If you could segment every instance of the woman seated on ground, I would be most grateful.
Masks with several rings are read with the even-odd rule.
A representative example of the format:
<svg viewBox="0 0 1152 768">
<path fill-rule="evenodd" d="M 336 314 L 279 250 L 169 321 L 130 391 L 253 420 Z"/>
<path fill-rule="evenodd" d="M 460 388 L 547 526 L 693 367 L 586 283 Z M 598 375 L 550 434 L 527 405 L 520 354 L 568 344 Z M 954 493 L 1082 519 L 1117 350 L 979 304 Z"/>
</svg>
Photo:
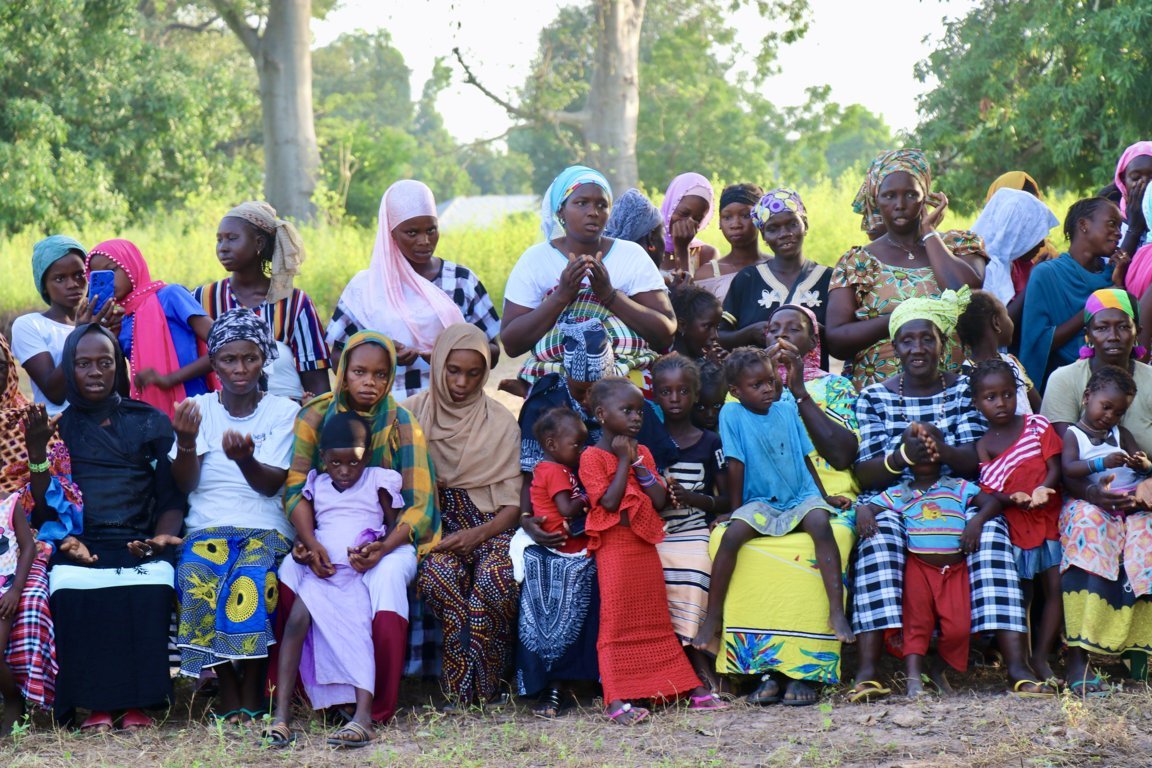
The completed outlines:
<svg viewBox="0 0 1152 768">
<path fill-rule="evenodd" d="M 81 730 L 101 732 L 113 729 L 115 712 L 122 712 L 121 727 L 128 730 L 152 727 L 153 721 L 141 709 L 168 704 L 172 691 L 167 649 L 174 596 L 174 560 L 186 503 L 172 477 L 169 453 L 174 441 L 169 418 L 149 404 L 129 399 L 127 362 L 112 334 L 95 323 L 78 327 L 67 339 L 63 354 L 69 407 L 59 421 L 59 433 L 72 458 L 73 478 L 83 497 L 83 532 L 66 538 L 52 558 L 49 580 L 59 666 L 55 706 L 57 720 L 72 722 L 77 708 L 90 710 Z"/>
<path fill-rule="evenodd" d="M 507 281 L 501 329 L 502 341 L 510 356 L 531 352 L 518 374 L 522 382 L 502 382 L 501 386 L 522 396 L 542 375 L 560 372 L 564 344 L 556 324 L 597 319 L 607 328 L 617 372 L 623 376 L 644 368 L 657 356 L 653 350 L 666 348 L 671 344 L 676 323 L 662 276 L 642 249 L 634 243 L 606 238 L 602 234 L 612 202 L 610 186 L 602 174 L 584 166 L 567 167 L 552 183 L 543 198 L 541 215 L 544 240 L 528 249 L 520 256 Z M 564 228 L 563 237 L 551 239 L 556 221 Z"/>
<path fill-rule="evenodd" d="M 1049 375 L 1056 369 L 1075 362 L 1078 358 L 1085 322 L 1084 305 L 1094 291 L 1114 286 L 1123 288 L 1127 257 L 1117 248 L 1120 238 L 1120 210 L 1105 198 L 1087 198 L 1077 202 L 1070 207 L 1064 222 L 1064 232 L 1069 241 L 1069 250 L 1057 258 L 1037 265 L 1030 277 L 1022 317 L 1020 358 L 1030 379 L 1044 392 Z"/>
<path fill-rule="evenodd" d="M 786 304 L 800 305 L 812 309 L 822 327 L 825 322 L 831 272 L 828 267 L 805 258 L 802 247 L 808 231 L 807 213 L 799 194 L 792 189 L 780 188 L 768 192 L 756 203 L 751 213 L 753 221 L 774 256 L 765 261 L 745 268 L 734 279 L 724 302 L 724 317 L 721 323 L 720 340 L 728 348 L 745 345 L 764 346 L 767 324 L 775 310 Z M 827 352 L 821 349 L 821 367 L 828 368 Z"/>
<path fill-rule="evenodd" d="M 70 458 L 66 448 L 54 431 L 44 404 L 29 405 L 20 391 L 18 367 L 6 340 L 0 335 L 0 381 L 4 382 L 0 402 L 0 450 L 5 466 L 0 475 L 0 498 L 7 497 L 15 505 L 14 514 L 25 515 L 37 533 L 39 551 L 27 575 L 11 629 L 5 661 L 12 675 L 0 687 L 5 702 L 4 717 L 0 721 L 0 736 L 6 736 L 25 714 L 25 704 L 48 711 L 53 705 L 57 666 L 53 635 L 53 623 L 49 609 L 48 558 L 59 541 L 81 529 L 82 502 L 79 491 L 71 480 Z"/>
<path fill-rule="evenodd" d="M 899 487 L 911 479 L 910 467 L 917 462 L 939 461 L 943 477 L 975 477 L 979 466 L 975 443 L 986 429 L 982 416 L 972 403 L 967 380 L 963 375 L 940 372 L 939 366 L 944 337 L 951 336 L 967 299 L 967 289 L 946 292 L 938 299 L 906 299 L 888 318 L 898 367 L 891 378 L 865 388 L 856 403 L 861 445 L 854 470 L 863 488 L 878 491 Z M 876 679 L 885 630 L 901 628 L 905 540 L 903 522 L 897 511 L 887 508 L 875 514 L 865 506 L 857 509 L 857 546 L 852 619 L 860 656 L 856 682 L 848 698 L 854 702 L 888 695 L 892 691 Z M 971 580 L 972 634 L 995 632 L 1015 694 L 1049 694 L 1053 690 L 1037 681 L 1026 660 L 1026 628 L 1021 589 L 1006 525 L 1001 517 L 984 523 L 977 551 L 969 555 L 967 563 Z"/>
<path fill-rule="evenodd" d="M 398 370 L 391 395 L 400 400 L 427 390 L 430 382 L 429 359 L 433 345 L 444 328 L 463 321 L 480 327 L 488 341 L 493 366 L 498 361 L 500 320 L 483 284 L 472 270 L 434 255 L 440 236 L 434 195 L 424 183 L 413 180 L 400 180 L 391 185 L 381 199 L 378 230 L 369 268 L 356 274 L 344 289 L 327 330 L 327 341 L 336 355 L 354 334 L 362 330 L 373 330 L 388 336 L 396 346 Z"/>
<path fill-rule="evenodd" d="M 632 242 L 642 247 L 658 268 L 663 261 L 664 253 L 664 227 L 660 212 L 643 193 L 632 187 L 613 202 L 610 215 L 604 229 L 604 237 Z"/>
<path fill-rule="evenodd" d="M 681 276 L 676 282 L 691 278 L 699 268 L 718 257 L 715 248 L 698 239 L 697 235 L 707 227 L 713 216 L 714 191 L 708 179 L 699 173 L 687 172 L 674 178 L 667 189 L 661 207 L 664 229 L 664 257 L 661 268 L 664 272 Z"/>
<path fill-rule="evenodd" d="M 216 235 L 216 256 L 231 276 L 196 288 L 193 294 L 213 320 L 232 309 L 244 307 L 252 310 L 271 327 L 277 352 L 266 360 L 267 392 L 301 401 L 306 394 L 318 395 L 330 391 L 329 373 L 330 359 L 323 328 L 313 303 L 307 293 L 292 285 L 305 254 L 298 232 L 291 223 L 280 218 L 268 203 L 249 200 L 228 211 L 219 223 Z"/>
<path fill-rule="evenodd" d="M 447 327 L 433 347 L 431 388 L 404 403 L 426 431 L 437 479 L 444 537 L 421 564 L 418 579 L 423 600 L 443 624 L 443 660 L 441 684 L 450 706 L 463 707 L 488 704 L 499 692 L 498 687 L 508 663 L 515 638 L 514 618 L 519 597 L 509 557 L 509 544 L 520 513 L 519 431 L 515 419 L 506 408 L 483 392 L 491 367 L 485 335 L 474 326 L 459 324 Z"/>
<path fill-rule="evenodd" d="M 212 322 L 185 287 L 153 280 L 146 262 L 138 248 L 128 240 L 112 239 L 94 246 L 87 256 L 86 267 L 90 279 L 91 272 L 105 270 L 114 272 L 114 300 L 124 310 L 123 320 L 117 333 L 118 342 L 130 365 L 130 393 L 132 397 L 154 406 L 171 419 L 175 404 L 189 397 L 209 392 L 212 388 L 207 378 L 211 368 L 204 347 Z"/>
<path fill-rule="evenodd" d="M 718 206 L 720 230 L 731 250 L 724 256 L 705 263 L 698 268 L 693 278 L 694 283 L 712 293 L 723 303 L 735 276 L 746 268 L 760 263 L 768 257 L 760 251 L 760 240 L 758 228 L 752 217 L 752 211 L 764 194 L 763 190 L 756 184 L 737 184 L 726 187 L 722 192 Z"/>
<path fill-rule="evenodd" d="M 395 714 L 409 628 L 408 584 L 415 578 L 418 557 L 424 557 L 440 539 L 440 517 L 433 494 L 434 482 L 424 433 L 409 410 L 397 404 L 391 394 L 396 371 L 394 346 L 388 338 L 373 331 L 362 331 L 349 338 L 341 353 L 334 389 L 308 403 L 298 414 L 294 429 L 293 458 L 288 474 L 284 508 L 290 516 L 301 498 L 309 472 L 322 466 L 319 445 L 321 429 L 336 412 L 356 411 L 372 425 L 368 465 L 392 469 L 402 476 L 403 513 L 383 541 L 372 542 L 362 547 L 362 564 L 373 576 L 368 580 L 372 614 L 372 639 L 376 673 L 371 716 L 375 722 L 387 722 Z M 284 618 L 290 616 L 298 584 L 289 577 L 291 568 L 281 572 L 277 635 L 282 636 Z M 308 550 L 297 541 L 292 552 L 293 559 L 305 565 L 309 560 Z M 268 662 L 274 671 L 278 658 L 274 648 Z"/>
<path fill-rule="evenodd" d="M 66 409 L 64 369 L 59 365 L 65 340 L 76 325 L 95 320 L 106 326 L 118 321 L 123 311 L 113 302 L 107 302 L 95 316 L 86 298 L 87 280 L 84 264 L 87 254 L 77 240 L 64 235 L 54 235 L 37 242 L 33 247 L 32 272 L 37 291 L 49 307 L 46 311 L 29 313 L 16 318 L 11 327 L 12 348 L 15 358 L 24 368 L 30 379 L 34 402 L 44 405 L 51 417 Z"/>
<path fill-rule="evenodd" d="M 928 202 L 931 188 L 931 171 L 924 153 L 916 148 L 886 152 L 874 160 L 852 207 L 863 216 L 861 228 L 866 232 L 882 228 L 885 233 L 866 246 L 852 248 L 841 257 L 831 277 L 826 325 L 826 340 L 830 355 L 845 360 L 845 373 L 858 390 L 896 375 L 899 368 L 889 334 L 888 317 L 901 302 L 914 297 L 939 297 L 944 290 L 980 287 L 980 278 L 970 264 L 950 251 L 937 229 L 946 207 L 946 200 L 939 201 L 934 209 Z M 940 357 L 949 369 L 957 368 L 961 359 L 951 339 L 944 337 Z"/>
<path fill-rule="evenodd" d="M 189 501 L 184 540 L 179 552 L 176 584 L 180 601 L 178 640 L 181 674 L 197 679 L 206 667 L 216 670 L 220 685 L 214 717 L 228 726 L 260 718 L 266 710 L 265 684 L 268 649 L 274 642 L 272 618 L 276 605 L 276 572 L 295 532 L 283 513 L 283 487 L 292 455 L 293 426 L 299 407 L 292 399 L 260 391 L 265 366 L 278 352 L 267 321 L 247 308 L 236 308 L 219 315 L 208 337 L 208 352 L 212 367 L 223 389 L 177 403 L 173 426 L 177 440 L 169 455 L 174 479 Z"/>
<path fill-rule="evenodd" d="M 1122 289 L 1105 288 L 1091 294 L 1083 308 L 1084 337 L 1078 360 L 1055 370 L 1050 377 L 1039 412 L 1049 419 L 1059 434 L 1063 436 L 1068 426 L 1077 422 L 1083 414 L 1085 406 L 1084 393 L 1091 375 L 1104 367 L 1113 365 L 1129 372 L 1137 386 L 1137 394 L 1127 409 L 1120 423 L 1131 432 L 1141 450 L 1152 455 L 1152 367 L 1140 361 L 1144 351 L 1135 346 L 1137 336 L 1141 330 L 1139 309 L 1133 296 Z"/>
</svg>

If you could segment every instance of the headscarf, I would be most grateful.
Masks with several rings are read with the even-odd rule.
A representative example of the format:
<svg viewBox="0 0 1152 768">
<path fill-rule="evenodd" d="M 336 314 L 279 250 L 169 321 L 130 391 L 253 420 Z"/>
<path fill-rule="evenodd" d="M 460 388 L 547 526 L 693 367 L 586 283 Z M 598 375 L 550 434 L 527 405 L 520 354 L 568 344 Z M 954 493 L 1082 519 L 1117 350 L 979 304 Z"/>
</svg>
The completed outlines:
<svg viewBox="0 0 1152 768">
<path fill-rule="evenodd" d="M 635 242 L 650 234 L 662 221 L 660 212 L 644 194 L 632 187 L 619 197 L 614 203 L 603 235 L 607 237 Z"/>
<path fill-rule="evenodd" d="M 599 319 L 592 318 L 583 321 L 558 323 L 557 328 L 563 337 L 563 367 L 567 378 L 584 383 L 593 383 L 607 376 L 616 376 L 615 358 L 607 330 Z"/>
<path fill-rule="evenodd" d="M 763 195 L 763 190 L 755 184 L 734 184 L 726 187 L 722 190 L 716 210 L 721 211 L 730 204 L 737 203 L 754 207 Z"/>
<path fill-rule="evenodd" d="M 213 323 L 207 342 L 208 354 L 214 356 L 221 347 L 235 341 L 248 341 L 253 343 L 260 349 L 266 364 L 278 357 L 278 349 L 269 324 L 249 308 L 238 307 L 224 312 Z"/>
<path fill-rule="evenodd" d="M 483 512 L 494 512 L 501 507 L 520 504 L 520 430 L 516 420 L 506 408 L 486 394 L 483 387 L 490 372 L 490 352 L 486 335 L 474 325 L 462 323 L 448 327 L 437 340 L 432 352 L 430 388 L 404 401 L 425 432 L 438 479 L 445 487 L 467 489 L 471 501 Z M 447 384 L 447 358 L 456 349 L 478 352 L 484 360 L 484 377 L 479 388 L 463 402 L 453 402 Z"/>
<path fill-rule="evenodd" d="M 951 337 L 956 327 L 960 315 L 968 305 L 971 299 L 971 289 L 967 286 L 962 286 L 959 291 L 945 290 L 939 298 L 917 297 L 903 300 L 890 315 L 889 326 L 889 335 L 894 338 L 899 328 L 908 322 L 916 320 L 927 320 L 937 327 L 944 338 Z"/>
<path fill-rule="evenodd" d="M 27 515 L 31 514 L 36 504 L 31 488 L 24 420 L 29 404 L 20 391 L 17 362 L 6 339 L 0 335 L 0 357 L 7 361 L 7 374 L 0 397 L 0 496 L 19 494 L 22 511 Z M 49 438 L 46 448 L 46 459 L 49 464 L 50 481 L 45 497 L 46 504 L 57 512 L 57 520 L 44 520 L 37 532 L 38 541 L 52 543 L 82 531 L 82 498 L 79 490 L 72 481 L 70 455 L 58 435 Z"/>
<path fill-rule="evenodd" d="M 1023 256 L 1045 239 L 1049 231 L 1059 223 L 1056 217 L 1044 203 L 1029 193 L 1006 187 L 996 190 L 972 227 L 972 231 L 982 237 L 989 262 L 986 268 L 983 287 L 1006 304 L 1014 298 L 1016 292 L 1011 279 L 1011 263 Z"/>
<path fill-rule="evenodd" d="M 1117 162 L 1114 178 L 1114 182 L 1122 195 L 1119 205 L 1122 216 L 1127 216 L 1127 188 L 1124 179 L 1124 173 L 1130 163 L 1136 158 L 1142 156 L 1152 156 L 1152 141 L 1139 141 L 1126 148 Z"/>
<path fill-rule="evenodd" d="M 1135 324 L 1139 326 L 1139 306 L 1133 295 L 1122 289 L 1106 288 L 1095 291 L 1091 294 L 1086 302 L 1084 310 L 1084 321 L 1086 326 L 1090 323 L 1094 315 L 1106 309 L 1119 309 L 1129 316 Z"/>
<path fill-rule="evenodd" d="M 574 165 L 566 168 L 554 178 L 542 197 L 540 214 L 541 218 L 541 231 L 545 242 L 550 241 L 556 224 L 558 212 L 579 185 L 594 184 L 602 189 L 611 204 L 612 200 L 612 190 L 605 176 L 596 170 L 582 165 Z"/>
<path fill-rule="evenodd" d="M 784 310 L 791 310 L 803 313 L 808 319 L 812 329 L 812 335 L 814 339 L 814 347 L 803 357 L 803 380 L 806 382 L 829 375 L 828 371 L 821 368 L 822 342 L 819 322 L 812 310 L 805 306 L 793 304 L 786 304 L 779 307 L 774 311 L 773 315 Z"/>
<path fill-rule="evenodd" d="M 436 502 L 436 484 L 424 433 L 410 411 L 396 402 L 391 393 L 396 374 L 395 347 L 389 338 L 376 331 L 360 331 L 349 338 L 340 356 L 334 389 L 309 401 L 298 414 L 294 430 L 293 456 L 285 487 L 285 511 L 290 515 L 300 500 L 309 471 L 320 466 L 319 435 L 329 415 L 353 409 L 347 395 L 345 377 L 350 356 L 355 349 L 367 344 L 377 345 L 385 351 L 390 361 L 390 373 L 382 388 L 385 394 L 369 412 L 359 412 L 371 426 L 371 450 L 370 465 L 394 469 L 402 474 L 405 509 L 398 522 L 411 526 L 418 556 L 423 557 L 441 538 L 440 514 Z"/>
<path fill-rule="evenodd" d="M 246 201 L 228 211 L 224 217 L 233 217 L 242 219 L 256 227 L 265 234 L 273 237 L 274 246 L 271 261 L 271 284 L 266 298 L 269 303 L 274 303 L 290 296 L 293 288 L 293 280 L 305 258 L 305 254 L 300 236 L 296 228 L 289 222 L 279 218 L 275 209 L 264 201 Z"/>
<path fill-rule="evenodd" d="M 862 215 L 861 229 L 865 231 L 873 229 L 882 224 L 882 218 L 879 212 L 878 203 L 879 189 L 885 178 L 895 172 L 907 172 L 919 181 L 924 190 L 925 197 L 930 192 L 931 169 L 923 150 L 912 148 L 884 152 L 872 161 L 865 178 L 852 204 L 854 212 Z"/>
<path fill-rule="evenodd" d="M 671 216 L 685 196 L 694 195 L 706 200 L 708 207 L 699 225 L 699 232 L 707 227 L 713 216 L 714 191 L 708 179 L 699 173 L 690 172 L 676 176 L 669 185 L 660 209 L 665 229 L 665 253 L 671 253 L 674 248 L 671 232 Z M 694 237 L 689 247 L 698 247 L 705 243 Z"/>
<path fill-rule="evenodd" d="M 437 337 L 447 326 L 464 321 L 461 310 L 443 290 L 419 275 L 403 255 L 392 234 L 393 230 L 403 222 L 419 216 L 437 216 L 436 207 L 432 191 L 420 181 L 400 180 L 391 185 L 382 197 L 379 211 L 378 230 L 369 267 L 352 278 L 341 297 L 364 326 L 380 332 L 396 342 L 413 347 L 422 353 L 429 353 Z"/>
<path fill-rule="evenodd" d="M 78 252 L 82 259 L 86 260 L 87 254 L 82 245 L 74 238 L 64 235 L 53 235 L 39 241 L 33 246 L 32 267 L 34 281 L 38 292 L 46 303 L 51 303 L 44 281 L 46 271 L 53 264 L 71 252 Z"/>
<path fill-rule="evenodd" d="M 130 388 L 128 363 L 118 341 L 112 333 L 97 323 L 89 323 L 76 327 L 66 339 L 60 365 L 64 370 L 66 398 L 70 410 L 74 408 L 79 412 L 90 415 L 99 422 L 106 420 L 111 413 L 129 400 Z M 104 336 L 112 342 L 115 365 L 115 373 L 112 390 L 106 397 L 98 401 L 89 400 L 82 395 L 76 383 L 74 369 L 74 361 L 76 349 L 81 339 L 89 333 L 97 333 Z"/>
<path fill-rule="evenodd" d="M 177 371 L 182 367 L 175 348 L 164 309 L 157 294 L 165 286 L 165 282 L 152 280 L 147 264 L 137 247 L 126 239 L 111 239 L 94 246 L 86 259 L 86 269 L 90 272 L 92 259 L 97 255 L 105 256 L 119 266 L 128 277 L 133 290 L 119 303 L 124 307 L 125 316 L 134 316 L 132 335 L 132 369 L 137 372 L 147 369 L 154 369 L 162 373 Z M 146 402 L 172 417 L 175 405 L 186 398 L 184 384 L 178 384 L 166 390 L 152 384 L 140 390 L 131 379 L 131 398 Z"/>
<path fill-rule="evenodd" d="M 772 215 L 784 212 L 793 212 L 802 219 L 806 227 L 807 223 L 806 209 L 798 192 L 788 188 L 778 188 L 768 192 L 756 202 L 751 212 L 751 216 L 758 230 L 762 233 Z"/>
<path fill-rule="evenodd" d="M 1001 175 L 990 185 L 986 194 L 985 205 L 990 202 L 995 193 L 1001 189 L 1007 189 L 1027 192 L 1024 188 L 1026 183 L 1031 184 L 1036 190 L 1035 198 L 1042 199 L 1039 185 L 1034 178 L 1024 171 L 1010 171 Z"/>
</svg>

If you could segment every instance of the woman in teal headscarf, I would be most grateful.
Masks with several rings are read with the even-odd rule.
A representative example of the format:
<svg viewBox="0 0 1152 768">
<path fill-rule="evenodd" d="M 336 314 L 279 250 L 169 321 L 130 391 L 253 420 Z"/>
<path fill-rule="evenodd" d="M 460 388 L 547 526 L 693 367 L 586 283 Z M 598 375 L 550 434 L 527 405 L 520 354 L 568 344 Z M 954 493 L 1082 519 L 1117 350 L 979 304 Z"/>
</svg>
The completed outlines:
<svg viewBox="0 0 1152 768">
<path fill-rule="evenodd" d="M 510 356 L 531 352 L 519 374 L 529 385 L 547 373 L 562 372 L 562 338 L 555 328 L 561 319 L 572 323 L 597 318 L 605 324 L 612 342 L 620 376 L 645 367 L 657 356 L 653 350 L 670 346 L 676 323 L 660 272 L 642 248 L 634 243 L 603 236 L 612 202 L 611 188 L 602 173 L 583 166 L 571 166 L 556 177 L 543 197 L 541 213 L 543 240 L 523 253 L 508 278 L 501 329 L 503 343 Z M 560 237 L 552 239 L 557 222 L 563 230 Z"/>
</svg>

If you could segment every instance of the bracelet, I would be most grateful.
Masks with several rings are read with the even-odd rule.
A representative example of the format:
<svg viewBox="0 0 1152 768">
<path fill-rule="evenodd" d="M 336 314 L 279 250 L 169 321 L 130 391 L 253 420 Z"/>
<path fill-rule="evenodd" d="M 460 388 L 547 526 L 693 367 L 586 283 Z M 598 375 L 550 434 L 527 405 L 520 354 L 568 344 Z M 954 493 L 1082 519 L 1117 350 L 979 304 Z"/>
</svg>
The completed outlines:
<svg viewBox="0 0 1152 768">
<path fill-rule="evenodd" d="M 1088 461 L 1088 468 L 1091 473 L 1096 473 L 1104 471 L 1105 465 L 1103 457 L 1096 457 Z"/>
<path fill-rule="evenodd" d="M 885 468 L 888 472 L 892 474 L 897 475 L 902 474 L 900 470 L 892 467 L 889 463 L 890 455 L 884 455 L 883 463 Z"/>
<path fill-rule="evenodd" d="M 898 452 L 900 457 L 906 464 L 909 467 L 913 466 L 914 462 L 910 459 L 906 452 L 906 447 L 902 442 L 900 446 Z"/>
<path fill-rule="evenodd" d="M 637 460 L 631 463 L 631 466 L 635 468 L 640 468 L 645 469 L 642 458 L 638 458 Z"/>
<path fill-rule="evenodd" d="M 942 235 L 938 232 L 934 230 L 923 237 L 920 241 L 921 244 L 925 244 L 927 240 L 934 237 L 940 240 L 943 245 L 944 241 Z"/>
<path fill-rule="evenodd" d="M 45 473 L 49 471 L 50 467 L 50 463 L 46 460 L 40 463 L 36 463 L 29 461 L 27 465 L 30 472 L 33 473 Z"/>
<path fill-rule="evenodd" d="M 797 405 L 798 406 L 812 399 L 810 394 L 806 393 L 804 395 L 798 398 L 794 398 Z"/>
<path fill-rule="evenodd" d="M 637 477 L 637 479 L 642 488 L 647 488 L 654 485 L 659 481 L 655 475 L 649 474 L 646 479 L 641 477 Z"/>
<path fill-rule="evenodd" d="M 184 446 L 184 445 L 177 442 L 177 451 L 180 453 L 195 453 L 196 449 L 194 445 L 191 447 Z"/>
<path fill-rule="evenodd" d="M 608 309 L 614 303 L 619 293 L 618 289 L 614 288 L 612 292 L 606 301 L 603 302 L 604 309 Z"/>
</svg>

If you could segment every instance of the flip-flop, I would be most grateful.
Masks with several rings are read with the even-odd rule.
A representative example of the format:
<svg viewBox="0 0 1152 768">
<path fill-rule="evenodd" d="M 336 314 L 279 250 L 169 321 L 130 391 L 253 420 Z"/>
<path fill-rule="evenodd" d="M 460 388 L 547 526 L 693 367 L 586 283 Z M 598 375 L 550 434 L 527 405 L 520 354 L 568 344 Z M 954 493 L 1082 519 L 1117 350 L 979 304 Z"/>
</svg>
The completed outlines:
<svg viewBox="0 0 1152 768">
<path fill-rule="evenodd" d="M 339 749 L 359 749 L 370 745 L 374 740 L 374 734 L 358 722 L 351 721 L 327 738 L 327 745 Z M 346 739 L 341 734 L 352 737 Z"/>
<path fill-rule="evenodd" d="M 126 711 L 121 720 L 121 729 L 132 731 L 154 728 L 155 721 L 145 713 L 138 709 L 130 709 Z"/>
<path fill-rule="evenodd" d="M 1095 675 L 1091 680 L 1081 680 L 1073 681 L 1068 687 L 1073 694 L 1086 698 L 1106 698 L 1110 696 L 1112 692 L 1108 688 L 1100 687 L 1105 685 L 1099 675 Z M 1096 690 L 1086 690 L 1086 686 L 1094 686 Z M 1077 690 L 1078 686 L 1081 690 L 1078 694 Z"/>
<path fill-rule="evenodd" d="M 787 688 L 780 702 L 785 706 L 792 707 L 799 707 L 812 706 L 819 703 L 819 695 L 811 699 L 801 699 L 795 698 L 791 699 L 787 698 Z M 790 688 L 792 684 L 801 681 L 791 681 L 788 687 Z"/>
<path fill-rule="evenodd" d="M 1044 682 L 1028 679 L 1021 679 L 1014 684 L 1010 694 L 1021 698 L 1050 698 L 1057 695 L 1056 689 Z M 1022 691 L 1021 686 L 1036 686 L 1041 688 L 1041 691 Z"/>
<path fill-rule="evenodd" d="M 892 690 L 883 686 L 880 682 L 873 680 L 858 681 L 849 692 L 847 698 L 850 703 L 858 703 L 862 701 L 869 704 L 873 698 L 883 698 L 891 694 Z"/>
<path fill-rule="evenodd" d="M 292 746 L 296 740 L 296 735 L 286 723 L 280 722 L 272 725 L 265 729 L 261 737 L 263 742 L 268 748 L 275 749 L 283 749 Z"/>
<path fill-rule="evenodd" d="M 691 696 L 688 709 L 696 711 L 717 711 L 727 709 L 730 705 L 714 693 L 710 693 L 700 696 Z"/>
<path fill-rule="evenodd" d="M 642 722 L 648 718 L 651 712 L 647 709 L 642 707 L 634 707 L 630 702 L 626 702 L 614 712 L 606 712 L 605 714 L 608 719 L 613 722 L 623 726 L 633 726 Z M 632 718 L 625 720 L 619 719 L 627 713 L 635 713 Z"/>
<path fill-rule="evenodd" d="M 747 702 L 754 705 L 764 706 L 779 703 L 781 700 L 779 684 L 770 677 L 765 677 L 755 691 L 746 698 Z M 770 685 L 775 686 L 775 695 L 763 695 L 762 691 Z"/>
<path fill-rule="evenodd" d="M 107 733 L 113 729 L 114 723 L 110 713 L 97 711 L 90 714 L 80 727 L 81 732 L 85 732 L 91 734 L 96 734 Z"/>
</svg>

